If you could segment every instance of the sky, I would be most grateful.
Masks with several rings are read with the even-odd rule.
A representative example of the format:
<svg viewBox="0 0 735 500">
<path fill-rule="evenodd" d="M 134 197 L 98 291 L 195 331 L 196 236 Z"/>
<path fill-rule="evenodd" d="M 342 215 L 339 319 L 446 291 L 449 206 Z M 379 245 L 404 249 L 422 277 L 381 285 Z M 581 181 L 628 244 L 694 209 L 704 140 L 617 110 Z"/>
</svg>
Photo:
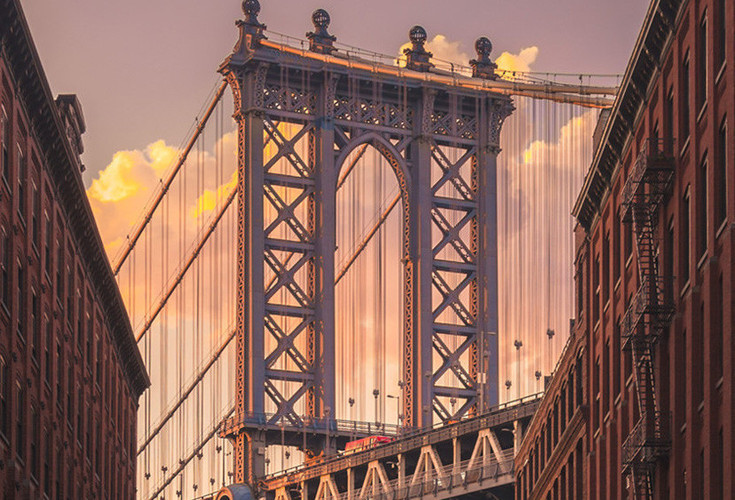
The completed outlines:
<svg viewBox="0 0 735 500">
<path fill-rule="evenodd" d="M 76 93 L 82 102 L 87 124 L 84 180 L 109 256 L 114 257 L 179 150 L 180 145 L 219 78 L 215 70 L 231 50 L 237 35 L 234 20 L 241 17 L 239 0 L 131 0 L 116 2 L 93 0 L 21 0 L 53 93 Z M 517 112 L 506 122 L 498 178 L 502 328 L 513 334 L 502 335 L 500 383 L 509 378 L 517 382 L 502 400 L 538 390 L 532 378 L 534 370 L 550 371 L 567 335 L 557 336 L 552 347 L 545 336 L 548 327 L 566 335 L 572 308 L 571 261 L 573 257 L 570 210 L 591 155 L 591 135 L 597 112 L 516 99 Z M 306 1 L 302 0 L 262 0 L 260 20 L 272 30 L 300 38 L 311 29 L 310 16 L 315 8 L 326 8 L 332 16 L 330 31 L 342 43 L 397 56 L 411 26 L 423 24 L 429 35 L 428 49 L 443 59 L 463 63 L 474 56 L 474 39 L 487 35 L 495 45 L 492 56 L 502 68 L 551 73 L 623 73 L 648 4 L 647 0 L 455 0 L 452 12 L 439 0 Z M 234 210 L 230 210 L 195 266 L 141 344 L 154 384 L 142 404 L 139 436 L 173 400 L 195 365 L 200 367 L 231 329 L 234 286 L 221 286 L 232 281 Z M 207 143 L 189 163 L 189 184 L 176 184 L 138 247 L 159 259 L 149 272 L 143 258 L 130 258 L 120 275 L 120 283 L 136 334 L 189 250 L 234 185 L 235 138 L 226 127 L 207 135 Z M 208 376 L 201 391 L 179 413 L 183 418 L 162 433 L 153 453 L 144 455 L 138 477 L 144 492 L 150 485 L 139 476 L 176 463 L 183 453 L 180 445 L 219 417 L 213 414 L 231 402 L 233 345 Z M 219 459 L 188 476 L 189 485 L 208 477 L 219 477 Z M 358 419 L 375 418 L 370 391 L 361 391 L 368 401 L 358 401 Z M 516 363 L 512 340 L 522 339 L 528 354 Z M 393 421 L 393 402 L 382 401 L 381 416 Z M 364 317 L 349 318 L 357 325 L 369 318 L 374 304 L 366 303 Z M 390 345 L 374 349 L 377 356 L 394 356 Z M 363 369 L 358 382 L 373 384 L 373 374 Z M 227 94 L 220 117 L 231 115 L 231 100 Z M 369 262 L 353 271 L 363 277 L 371 268 Z M 395 382 L 397 371 L 374 375 Z M 365 353 L 354 353 L 344 359 L 369 358 Z M 199 411 L 206 401 L 213 415 Z M 336 416 L 352 418 L 343 407 Z M 185 346 L 178 350 L 166 349 L 172 344 Z"/>
<path fill-rule="evenodd" d="M 238 0 L 127 0 L 123 2 L 92 0 L 22 0 L 53 93 L 77 93 L 82 103 L 87 123 L 85 142 L 86 185 L 110 162 L 116 150 L 141 149 L 161 138 L 169 144 L 180 144 L 217 79 L 216 69 L 237 40 L 234 20 L 242 16 Z M 406 40 L 409 27 L 422 23 L 431 38 L 439 33 L 465 53 L 472 55 L 475 38 L 487 35 L 494 43 L 493 58 L 505 51 L 516 53 L 527 47 L 539 47 L 532 70 L 544 72 L 623 73 L 648 4 L 645 0 L 455 0 L 451 13 L 446 2 L 435 0 L 340 0 L 261 0 L 261 21 L 274 31 L 302 38 L 311 28 L 310 15 L 315 8 L 327 8 L 333 20 L 330 29 L 339 42 L 393 55 Z"/>
</svg>

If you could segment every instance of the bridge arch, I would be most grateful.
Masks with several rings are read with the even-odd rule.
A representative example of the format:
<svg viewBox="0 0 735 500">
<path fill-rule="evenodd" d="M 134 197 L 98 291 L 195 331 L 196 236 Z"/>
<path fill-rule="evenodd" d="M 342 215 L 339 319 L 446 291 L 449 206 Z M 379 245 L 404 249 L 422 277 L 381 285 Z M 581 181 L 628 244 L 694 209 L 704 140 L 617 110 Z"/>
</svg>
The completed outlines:
<svg viewBox="0 0 735 500">
<path fill-rule="evenodd" d="M 403 399 L 398 381 L 404 379 L 403 366 L 398 355 L 403 349 L 405 318 L 405 280 L 392 278 L 404 275 L 407 267 L 409 222 L 409 174 L 404 156 L 389 140 L 376 133 L 369 132 L 356 136 L 342 148 L 335 161 L 336 198 L 335 231 L 337 250 L 335 257 L 335 342 L 338 364 L 353 367 L 344 377 L 335 380 L 335 407 L 341 419 L 397 424 L 403 409 L 398 406 Z M 380 290 L 363 298 L 356 306 L 349 301 L 356 290 Z M 401 238 L 387 237 L 399 233 L 403 234 Z M 375 389 L 379 389 L 379 397 L 372 394 Z M 375 267 L 375 262 L 383 262 L 382 266 Z M 396 213 L 399 202 L 401 213 Z M 342 373 L 339 365 L 335 372 Z"/>
</svg>

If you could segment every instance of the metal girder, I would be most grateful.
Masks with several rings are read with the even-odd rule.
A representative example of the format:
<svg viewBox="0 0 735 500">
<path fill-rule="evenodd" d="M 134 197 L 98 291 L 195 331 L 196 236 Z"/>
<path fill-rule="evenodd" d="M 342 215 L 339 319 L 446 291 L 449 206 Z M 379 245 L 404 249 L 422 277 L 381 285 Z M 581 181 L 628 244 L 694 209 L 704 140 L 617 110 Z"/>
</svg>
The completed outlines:
<svg viewBox="0 0 735 500">
<path fill-rule="evenodd" d="M 421 427 L 432 424 L 432 409 L 445 407 L 440 399 L 455 393 L 460 400 L 459 415 L 476 408 L 477 397 L 487 405 L 494 402 L 496 350 L 491 338 L 497 330 L 496 210 L 495 165 L 501 125 L 512 109 L 509 98 L 480 89 L 456 88 L 452 84 L 430 89 L 419 81 L 385 82 L 370 74 L 336 65 L 300 66 L 305 59 L 287 61 L 274 56 L 273 49 L 242 33 L 240 43 L 221 68 L 234 93 L 238 126 L 238 311 L 237 406 L 239 415 L 263 414 L 267 400 L 276 406 L 275 420 L 301 421 L 296 408 L 313 417 L 334 419 L 334 333 L 334 288 L 394 208 L 402 201 L 402 251 L 404 292 L 402 398 L 406 425 Z M 397 178 L 400 191 L 339 273 L 334 268 L 336 194 L 371 145 L 386 159 Z M 245 437 L 258 429 L 233 425 L 238 481 L 254 481 L 252 469 L 257 469 Z M 480 373 L 490 371 L 489 382 L 480 386 Z M 266 157 L 264 136 L 273 144 Z M 444 374 L 456 380 L 446 385 Z M 487 368 L 477 359 L 490 359 Z M 459 346 L 446 338 L 460 338 Z M 451 418 L 443 409 L 440 418 Z"/>
</svg>

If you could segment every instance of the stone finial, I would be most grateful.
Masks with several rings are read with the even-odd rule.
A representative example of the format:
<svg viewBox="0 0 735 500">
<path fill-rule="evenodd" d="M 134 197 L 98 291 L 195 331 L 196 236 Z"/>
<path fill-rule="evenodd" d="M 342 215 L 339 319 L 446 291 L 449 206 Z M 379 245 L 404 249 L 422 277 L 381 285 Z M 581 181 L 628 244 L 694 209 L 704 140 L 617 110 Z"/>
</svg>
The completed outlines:
<svg viewBox="0 0 735 500">
<path fill-rule="evenodd" d="M 262 33 L 266 28 L 266 26 L 258 21 L 257 17 L 260 12 L 261 8 L 260 4 L 258 0 L 244 0 L 242 3 L 242 10 L 246 18 L 237 22 L 238 27 L 241 29 L 241 38 L 245 38 L 248 34 L 255 45 L 261 40 L 267 37 Z"/>
<path fill-rule="evenodd" d="M 404 49 L 404 53 L 407 57 L 406 67 L 416 71 L 425 72 L 434 66 L 430 61 L 433 54 L 427 51 L 424 46 L 427 38 L 427 33 L 423 27 L 416 25 L 409 30 L 409 38 L 413 47 Z"/>
<path fill-rule="evenodd" d="M 337 37 L 328 34 L 328 29 L 331 19 L 327 11 L 323 9 L 316 9 L 312 15 L 312 22 L 316 31 L 307 33 L 306 35 L 310 42 L 310 50 L 317 53 L 328 54 L 336 50 L 333 44 Z"/>
<path fill-rule="evenodd" d="M 478 58 L 470 61 L 473 71 L 473 77 L 493 80 L 498 78 L 495 72 L 497 66 L 489 57 L 493 47 L 491 41 L 486 37 L 479 37 L 475 43 L 475 48 Z"/>
</svg>

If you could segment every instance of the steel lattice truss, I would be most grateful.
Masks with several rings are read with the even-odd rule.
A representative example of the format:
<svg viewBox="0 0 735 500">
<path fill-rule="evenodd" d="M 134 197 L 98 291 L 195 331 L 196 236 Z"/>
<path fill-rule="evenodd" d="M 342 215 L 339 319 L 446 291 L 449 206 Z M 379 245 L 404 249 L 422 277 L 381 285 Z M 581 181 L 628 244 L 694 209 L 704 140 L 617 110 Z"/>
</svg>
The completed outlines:
<svg viewBox="0 0 735 500">
<path fill-rule="evenodd" d="M 335 210 L 337 183 L 350 152 L 368 143 L 380 152 L 390 165 L 399 183 L 402 210 L 404 278 L 403 399 L 406 426 L 428 426 L 435 416 L 445 421 L 496 403 L 497 397 L 497 294 L 495 169 L 501 123 L 513 111 L 509 98 L 487 92 L 425 82 L 418 78 L 395 78 L 291 55 L 262 44 L 248 25 L 241 25 L 241 41 L 221 68 L 233 92 L 239 132 L 238 227 L 237 405 L 235 415 L 225 427 L 236 444 L 236 479 L 247 481 L 262 474 L 256 449 L 268 445 L 262 426 L 282 422 L 297 426 L 305 424 L 296 407 L 305 408 L 309 419 L 328 422 L 335 407 L 334 251 L 336 243 Z M 265 417 L 266 400 L 277 406 L 276 414 Z M 269 336 L 277 347 L 266 353 Z"/>
</svg>

